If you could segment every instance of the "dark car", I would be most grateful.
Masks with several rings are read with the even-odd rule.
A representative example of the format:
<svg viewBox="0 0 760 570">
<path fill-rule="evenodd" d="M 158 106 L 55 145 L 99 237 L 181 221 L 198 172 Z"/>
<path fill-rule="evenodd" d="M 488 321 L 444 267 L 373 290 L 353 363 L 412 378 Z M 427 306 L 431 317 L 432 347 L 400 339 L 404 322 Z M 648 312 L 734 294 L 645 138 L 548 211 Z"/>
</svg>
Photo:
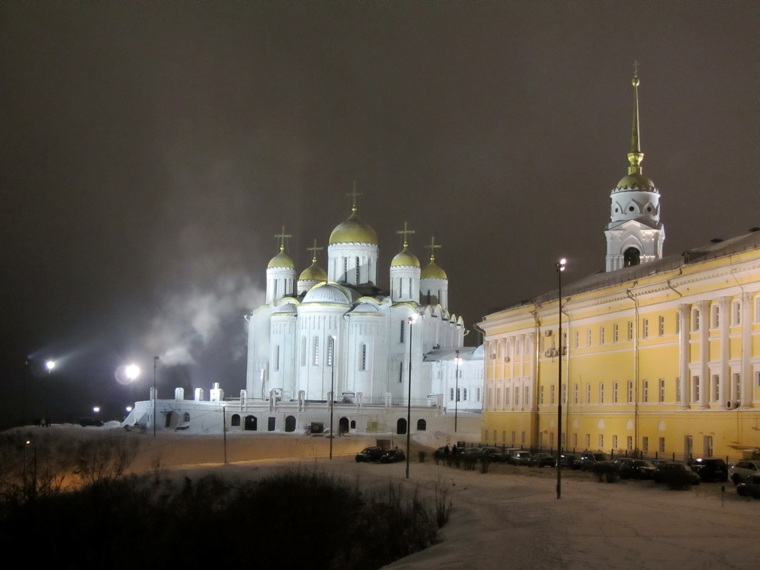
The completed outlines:
<svg viewBox="0 0 760 570">
<path fill-rule="evenodd" d="M 400 462 L 405 461 L 406 457 L 403 450 L 397 448 L 395 449 L 389 450 L 382 454 L 379 461 L 382 463 L 389 463 Z"/>
<path fill-rule="evenodd" d="M 619 458 L 613 462 L 616 466 L 620 477 L 624 479 L 632 478 L 637 479 L 653 479 L 656 468 L 654 464 L 648 460 L 628 458 Z"/>
<path fill-rule="evenodd" d="M 86 418 L 81 418 L 79 423 L 83 427 L 93 426 L 97 427 L 101 427 L 104 425 L 101 420 L 90 417 L 84 417 Z"/>
<path fill-rule="evenodd" d="M 530 459 L 528 463 L 530 467 L 556 467 L 556 458 L 548 453 L 538 453 L 533 455 Z"/>
<path fill-rule="evenodd" d="M 372 447 L 367 447 L 362 450 L 355 455 L 355 462 L 375 462 L 379 461 L 385 451 L 381 447 L 377 446 L 370 446 Z"/>
<path fill-rule="evenodd" d="M 581 468 L 580 461 L 580 455 L 571 453 L 561 454 L 560 463 L 561 469 L 566 469 L 577 470 Z"/>
<path fill-rule="evenodd" d="M 587 451 L 580 454 L 580 468 L 585 471 L 594 469 L 596 465 L 603 464 L 611 464 L 611 458 L 607 453 L 601 452 L 589 452 Z"/>
<path fill-rule="evenodd" d="M 737 493 L 742 496 L 746 496 L 753 497 L 760 500 L 760 474 L 758 475 L 752 475 L 748 478 L 738 484 L 737 485 Z"/>
<path fill-rule="evenodd" d="M 518 450 L 511 453 L 508 459 L 509 463 L 520 466 L 526 465 L 530 465 L 531 454 L 529 451 L 523 450 Z"/>
<path fill-rule="evenodd" d="M 487 461 L 505 462 L 508 460 L 508 454 L 497 447 L 491 446 L 486 446 L 480 448 L 482 459 L 489 460 Z"/>
<path fill-rule="evenodd" d="M 676 479 L 682 478 L 684 482 L 690 485 L 698 485 L 702 482 L 700 476 L 687 465 L 683 463 L 668 461 L 657 466 L 653 476 L 655 483 L 669 483 Z"/>
<path fill-rule="evenodd" d="M 725 461 L 719 458 L 698 458 L 690 461 L 689 464 L 692 470 L 696 472 L 704 482 L 724 482 L 728 481 L 728 467 Z"/>
</svg>

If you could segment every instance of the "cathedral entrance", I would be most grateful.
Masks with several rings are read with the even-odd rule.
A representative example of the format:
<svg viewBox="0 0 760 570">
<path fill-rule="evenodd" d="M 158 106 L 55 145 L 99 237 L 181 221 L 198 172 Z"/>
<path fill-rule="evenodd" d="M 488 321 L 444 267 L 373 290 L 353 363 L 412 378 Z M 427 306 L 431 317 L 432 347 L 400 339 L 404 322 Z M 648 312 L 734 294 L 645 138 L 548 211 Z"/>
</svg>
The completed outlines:
<svg viewBox="0 0 760 570">
<path fill-rule="evenodd" d="M 257 431 L 257 419 L 254 415 L 250 415 L 245 417 L 244 430 L 249 431 Z"/>
<path fill-rule="evenodd" d="M 339 434 L 345 434 L 349 432 L 349 422 L 348 418 L 344 417 L 342 417 L 339 421 Z"/>
<path fill-rule="evenodd" d="M 397 434 L 398 434 L 402 435 L 407 433 L 407 422 L 405 418 L 401 418 L 397 420 Z"/>
</svg>

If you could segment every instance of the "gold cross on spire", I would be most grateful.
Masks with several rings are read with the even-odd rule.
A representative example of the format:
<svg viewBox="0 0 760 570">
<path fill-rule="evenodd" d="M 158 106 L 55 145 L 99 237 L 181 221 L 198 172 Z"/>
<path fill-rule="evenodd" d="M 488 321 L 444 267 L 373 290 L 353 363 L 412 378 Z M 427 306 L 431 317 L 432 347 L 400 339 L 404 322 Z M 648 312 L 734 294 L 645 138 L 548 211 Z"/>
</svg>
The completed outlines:
<svg viewBox="0 0 760 570">
<path fill-rule="evenodd" d="M 402 234 L 403 236 L 403 247 L 406 248 L 408 247 L 408 242 L 407 238 L 409 234 L 413 234 L 416 232 L 413 230 L 408 230 L 407 226 L 407 222 L 405 220 L 404 225 L 404 229 L 396 232 L 398 234 Z"/>
<path fill-rule="evenodd" d="M 353 191 L 350 193 L 348 193 L 345 195 L 352 198 L 352 213 L 357 211 L 356 197 L 364 195 L 362 193 L 358 193 L 356 190 L 356 181 L 354 181 L 353 184 Z"/>
<path fill-rule="evenodd" d="M 442 248 L 442 246 L 438 244 L 435 243 L 435 239 L 433 235 L 431 238 L 431 242 L 430 244 L 425 246 L 425 248 L 430 250 L 430 260 L 431 262 L 435 260 L 435 250 L 438 249 Z"/>
<path fill-rule="evenodd" d="M 313 246 L 311 247 L 306 248 L 308 252 L 309 251 L 312 252 L 312 262 L 315 263 L 317 262 L 316 252 L 325 249 L 322 247 L 317 247 L 317 241 L 315 238 L 313 241 Z"/>
<path fill-rule="evenodd" d="M 284 252 L 285 249 L 286 239 L 292 237 L 292 235 L 288 234 L 285 233 L 285 226 L 282 226 L 282 229 L 280 234 L 276 234 L 274 237 L 280 240 L 280 252 Z"/>
</svg>

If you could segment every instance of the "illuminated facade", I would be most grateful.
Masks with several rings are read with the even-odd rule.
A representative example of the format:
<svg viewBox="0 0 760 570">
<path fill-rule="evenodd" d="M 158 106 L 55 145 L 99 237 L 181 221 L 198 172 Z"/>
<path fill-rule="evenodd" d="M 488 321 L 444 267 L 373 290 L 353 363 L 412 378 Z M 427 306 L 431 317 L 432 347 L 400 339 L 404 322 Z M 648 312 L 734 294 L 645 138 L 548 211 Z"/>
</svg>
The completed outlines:
<svg viewBox="0 0 760 570">
<path fill-rule="evenodd" d="M 611 222 L 607 227 L 607 271 L 562 286 L 562 338 L 560 343 L 558 290 L 488 316 L 478 325 L 485 333 L 485 399 L 481 437 L 488 443 L 558 449 L 557 407 L 562 398 L 562 448 L 573 450 L 602 450 L 616 454 L 640 450 L 645 456 L 676 457 L 718 456 L 736 458 L 760 448 L 760 230 L 667 257 L 662 257 L 663 227 L 659 219 L 659 193 L 639 169 L 642 155 L 638 146 L 638 109 L 636 100 L 629 173 L 612 192 Z"/>
</svg>

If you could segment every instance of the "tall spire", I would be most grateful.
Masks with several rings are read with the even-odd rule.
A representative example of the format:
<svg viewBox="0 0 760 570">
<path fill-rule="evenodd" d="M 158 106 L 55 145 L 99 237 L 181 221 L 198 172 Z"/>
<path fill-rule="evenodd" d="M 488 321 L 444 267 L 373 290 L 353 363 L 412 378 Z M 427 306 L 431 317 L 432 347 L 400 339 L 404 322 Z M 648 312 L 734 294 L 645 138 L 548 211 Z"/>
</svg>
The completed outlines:
<svg viewBox="0 0 760 570">
<path fill-rule="evenodd" d="M 641 165 L 644 155 L 641 151 L 640 146 L 640 132 L 639 119 L 638 96 L 638 88 L 639 84 L 638 69 L 639 64 L 637 60 L 634 64 L 634 73 L 632 83 L 634 90 L 634 101 L 632 121 L 631 148 L 627 156 L 629 161 L 628 174 L 641 174 L 642 170 Z"/>
</svg>

